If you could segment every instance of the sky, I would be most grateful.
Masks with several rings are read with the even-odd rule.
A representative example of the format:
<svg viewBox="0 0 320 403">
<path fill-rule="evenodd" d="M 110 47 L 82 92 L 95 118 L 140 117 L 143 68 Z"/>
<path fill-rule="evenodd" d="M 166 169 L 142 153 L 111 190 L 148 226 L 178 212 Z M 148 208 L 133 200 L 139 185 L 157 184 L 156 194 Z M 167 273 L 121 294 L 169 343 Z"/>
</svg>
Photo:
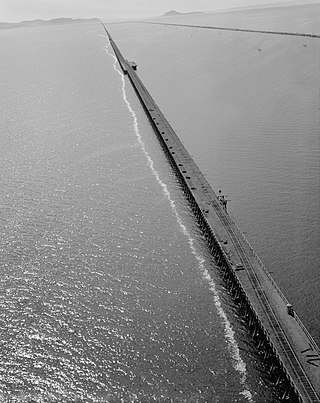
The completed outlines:
<svg viewBox="0 0 320 403">
<path fill-rule="evenodd" d="M 280 4 L 293 2 L 304 4 L 314 2 L 314 0 L 0 0 L 0 21 L 13 22 L 36 19 L 49 19 L 61 17 L 84 18 L 96 17 L 105 19 L 145 17 L 150 16 L 161 15 L 168 11 L 173 9 L 180 12 L 199 11 L 210 11 L 221 9 L 252 5 L 263 5 L 271 3 L 278 3 Z"/>
</svg>

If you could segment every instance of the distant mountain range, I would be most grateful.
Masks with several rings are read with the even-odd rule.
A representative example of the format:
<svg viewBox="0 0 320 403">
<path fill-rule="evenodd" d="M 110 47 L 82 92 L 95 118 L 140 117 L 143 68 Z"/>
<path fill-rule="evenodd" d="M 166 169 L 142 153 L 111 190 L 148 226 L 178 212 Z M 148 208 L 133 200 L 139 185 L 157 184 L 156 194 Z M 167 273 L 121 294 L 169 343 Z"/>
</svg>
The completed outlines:
<svg viewBox="0 0 320 403">
<path fill-rule="evenodd" d="M 0 22 L 0 29 L 8 29 L 18 27 L 36 27 L 40 26 L 61 25 L 66 24 L 79 23 L 91 21 L 98 21 L 98 18 L 84 19 L 60 18 L 55 18 L 57 19 L 47 20 L 43 20 L 39 19 L 28 21 L 24 21 L 17 23 Z"/>
<path fill-rule="evenodd" d="M 180 15 L 193 14 L 198 14 L 203 12 L 192 12 L 182 13 L 175 10 L 171 10 L 162 15 L 163 16 L 176 16 Z"/>
</svg>

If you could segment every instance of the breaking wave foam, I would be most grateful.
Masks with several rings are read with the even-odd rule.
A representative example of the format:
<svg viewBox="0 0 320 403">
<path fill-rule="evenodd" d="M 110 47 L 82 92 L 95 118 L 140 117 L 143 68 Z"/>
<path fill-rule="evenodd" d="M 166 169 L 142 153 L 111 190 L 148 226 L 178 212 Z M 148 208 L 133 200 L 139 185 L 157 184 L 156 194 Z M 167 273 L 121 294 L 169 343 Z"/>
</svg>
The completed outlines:
<svg viewBox="0 0 320 403">
<path fill-rule="evenodd" d="M 122 83 L 122 93 L 123 99 L 132 117 L 134 130 L 138 141 L 147 160 L 152 173 L 161 187 L 170 204 L 172 210 L 175 216 L 180 229 L 187 239 L 192 253 L 195 257 L 198 263 L 198 267 L 202 274 L 203 278 L 207 281 L 214 296 L 214 300 L 215 306 L 224 326 L 225 335 L 229 351 L 233 361 L 233 365 L 235 369 L 240 375 L 241 384 L 244 388 L 241 393 L 248 401 L 252 402 L 252 393 L 247 389 L 246 380 L 246 363 L 241 359 L 239 348 L 234 336 L 234 332 L 221 303 L 218 290 L 216 289 L 215 284 L 204 264 L 205 260 L 197 251 L 194 245 L 194 240 L 185 225 L 184 225 L 166 184 L 161 179 L 158 172 L 154 167 L 154 162 L 150 156 L 146 149 L 139 129 L 137 117 L 128 100 L 126 92 L 126 83 L 124 75 L 117 67 L 117 58 L 110 52 L 106 46 L 106 53 L 114 59 L 113 69 L 120 75 Z"/>
</svg>

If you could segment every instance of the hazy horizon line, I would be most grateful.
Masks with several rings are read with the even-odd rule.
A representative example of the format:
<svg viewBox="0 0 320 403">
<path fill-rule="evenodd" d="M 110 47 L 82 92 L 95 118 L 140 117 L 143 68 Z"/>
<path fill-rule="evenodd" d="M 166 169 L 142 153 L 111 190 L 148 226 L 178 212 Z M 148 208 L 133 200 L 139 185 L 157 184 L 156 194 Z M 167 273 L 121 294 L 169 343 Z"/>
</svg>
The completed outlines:
<svg viewBox="0 0 320 403">
<path fill-rule="evenodd" d="M 140 18 L 141 19 L 159 17 L 163 16 L 167 11 L 173 11 L 168 9 L 164 13 L 160 14 L 150 14 L 152 13 L 146 15 L 138 14 L 134 16 L 114 15 L 112 16 L 96 16 L 92 15 L 84 17 L 83 15 L 68 15 L 53 16 L 52 18 L 40 17 L 31 19 L 15 20 L 10 19 L 9 21 L 1 20 L 0 23 L 17 24 L 27 22 L 38 21 L 49 21 L 61 19 L 88 20 L 93 19 L 97 19 L 106 21 L 110 21 L 133 20 Z M 194 9 L 187 11 L 180 11 L 177 9 L 172 9 L 182 14 L 194 13 L 195 12 L 202 13 L 206 13 L 225 12 L 238 10 L 243 9 L 260 9 L 272 7 L 280 7 L 291 6 L 319 4 L 317 0 L 309 0 L 307 3 L 300 0 L 286 0 L 279 2 L 271 1 L 265 4 L 261 4 L 243 5 L 234 7 L 218 7 L 214 9 L 206 10 L 202 11 Z"/>
</svg>

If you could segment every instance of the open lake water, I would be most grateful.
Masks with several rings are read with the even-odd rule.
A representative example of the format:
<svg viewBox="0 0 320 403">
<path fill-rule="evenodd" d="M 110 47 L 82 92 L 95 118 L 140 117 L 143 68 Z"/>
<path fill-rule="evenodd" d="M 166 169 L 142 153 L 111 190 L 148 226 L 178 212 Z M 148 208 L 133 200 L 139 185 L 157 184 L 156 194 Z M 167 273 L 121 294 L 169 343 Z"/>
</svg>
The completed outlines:
<svg viewBox="0 0 320 403">
<path fill-rule="evenodd" d="M 320 344 L 320 163 L 320 70 L 320 38 L 224 31 L 185 27 L 131 23 L 131 24 L 109 24 L 111 34 L 126 57 L 138 63 L 138 74 L 215 191 L 222 190 L 229 200 L 228 209 L 316 341 Z M 153 21 L 186 24 L 191 23 L 218 26 L 314 33 L 319 33 L 320 5 L 302 7 L 289 7 L 286 12 L 278 8 L 212 14 L 200 14 L 158 19 Z"/>
<path fill-rule="evenodd" d="M 101 27 L 97 24 L 80 24 L 58 27 L 6 30 L 0 32 L 1 49 L 4 56 L 0 65 L 2 103 L 1 107 L 0 192 L 1 215 L 0 318 L 0 402 L 11 402 L 256 402 L 277 401 L 276 394 L 221 281 L 188 204 L 127 79 L 121 75 Z M 231 173 L 225 173 L 220 182 L 224 189 L 232 189 Z M 218 136 L 217 155 L 221 154 L 223 139 Z M 190 126 L 184 143 L 192 138 Z M 264 231 L 271 246 L 272 233 Z M 210 179 L 220 177 L 215 169 Z M 214 156 L 203 162 L 202 169 Z M 249 218 L 248 228 L 255 219 Z"/>
</svg>

